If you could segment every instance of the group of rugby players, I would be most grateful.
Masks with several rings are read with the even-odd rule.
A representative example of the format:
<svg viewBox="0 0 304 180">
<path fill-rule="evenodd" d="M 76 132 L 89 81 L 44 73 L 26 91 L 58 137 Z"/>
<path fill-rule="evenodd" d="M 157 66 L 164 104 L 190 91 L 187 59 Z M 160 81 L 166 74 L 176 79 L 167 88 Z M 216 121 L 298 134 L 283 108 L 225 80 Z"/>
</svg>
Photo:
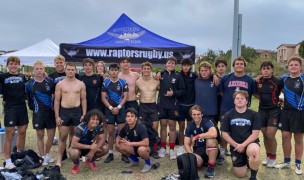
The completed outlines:
<svg viewBox="0 0 304 180">
<path fill-rule="evenodd" d="M 33 126 L 37 134 L 37 145 L 39 154 L 43 159 L 43 166 L 55 161 L 50 152 L 57 125 L 59 133 L 59 140 L 56 166 L 60 166 L 67 153 L 74 164 L 71 173 L 75 174 L 79 173 L 80 158 L 94 171 L 98 170 L 94 161 L 107 154 L 104 163 L 109 163 L 114 160 L 113 147 L 122 154 L 121 158 L 130 168 L 139 164 L 139 157 L 146 161 L 141 173 L 149 172 L 151 168 L 150 155 L 156 159 L 165 157 L 168 151 L 170 159 L 174 159 L 185 152 L 196 154 L 198 167 L 207 166 L 205 176 L 210 178 L 215 175 L 215 164 L 224 165 L 225 155 L 231 155 L 234 174 L 238 177 L 245 177 L 249 166 L 251 173 L 250 179 L 256 179 L 257 172 L 260 164 L 260 146 L 258 137 L 261 129 L 263 134 L 266 153 L 266 159 L 262 164 L 270 168 L 289 168 L 291 160 L 291 139 L 293 134 L 295 142 L 295 174 L 302 174 L 301 163 L 303 151 L 304 115 L 304 94 L 303 90 L 304 76 L 302 72 L 302 59 L 298 57 L 291 57 L 287 63 L 289 74 L 278 79 L 273 76 L 274 66 L 270 61 L 263 61 L 260 67 L 261 75 L 255 80 L 245 73 L 246 62 L 243 57 L 239 57 L 232 61 L 234 72 L 225 75 L 227 64 L 226 60 L 217 60 L 215 64 L 216 71 L 212 73 L 212 65 L 207 62 L 203 62 L 199 65 L 197 73 L 192 72 L 192 59 L 185 59 L 181 60 L 181 72 L 176 72 L 175 68 L 177 61 L 175 57 L 169 57 L 166 62 L 165 69 L 152 77 L 152 65 L 149 61 L 142 63 L 142 76 L 132 71 L 130 59 L 126 57 L 121 58 L 120 64 L 110 64 L 107 73 L 104 61 L 95 63 L 93 59 L 87 58 L 83 60 L 84 75 L 78 76 L 76 64 L 69 62 L 65 62 L 64 56 L 58 55 L 54 60 L 56 71 L 48 75 L 45 72 L 45 65 L 40 61 L 35 62 L 33 66 L 34 72 L 32 79 L 27 80 L 25 76 L 19 73 L 20 58 L 12 56 L 7 59 L 7 73 L 0 74 L 0 81 L 2 88 L 4 109 L 5 141 L 4 147 L 5 159 L 5 168 L 9 169 L 16 168 L 10 159 L 11 145 L 16 126 L 18 132 L 17 151 L 24 150 L 28 121 L 27 108 L 25 102 L 27 98 L 29 107 L 33 112 Z M 160 143 L 153 144 L 153 148 L 149 149 L 149 136 L 145 125 L 139 122 L 147 122 L 154 129 L 158 131 L 160 123 Z M 284 163 L 276 164 L 277 141 L 275 137 L 277 128 L 281 129 L 284 158 Z M 248 109 L 253 95 L 259 99 L 259 112 Z M 281 108 L 279 94 L 284 91 L 284 103 Z M 176 138 L 180 141 L 175 154 Z M 47 140 L 43 141 L 46 128 Z M 66 142 L 69 136 L 69 141 L 67 150 Z M 177 123 L 179 128 L 178 134 L 176 130 Z M 169 144 L 166 142 L 169 135 Z M 230 145 L 229 151 L 226 144 Z M 219 120 L 221 125 L 219 129 Z"/>
</svg>

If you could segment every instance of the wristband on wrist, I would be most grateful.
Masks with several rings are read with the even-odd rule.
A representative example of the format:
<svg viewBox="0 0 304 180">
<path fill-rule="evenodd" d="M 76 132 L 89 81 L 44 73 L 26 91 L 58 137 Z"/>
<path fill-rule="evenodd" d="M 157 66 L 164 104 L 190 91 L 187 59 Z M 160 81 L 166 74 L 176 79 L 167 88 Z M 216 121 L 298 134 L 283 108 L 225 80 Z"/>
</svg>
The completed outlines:
<svg viewBox="0 0 304 180">
<path fill-rule="evenodd" d="M 117 107 L 120 109 L 123 107 L 119 104 Z"/>
<path fill-rule="evenodd" d="M 109 106 L 109 110 L 113 110 L 113 107 L 111 106 Z"/>
</svg>

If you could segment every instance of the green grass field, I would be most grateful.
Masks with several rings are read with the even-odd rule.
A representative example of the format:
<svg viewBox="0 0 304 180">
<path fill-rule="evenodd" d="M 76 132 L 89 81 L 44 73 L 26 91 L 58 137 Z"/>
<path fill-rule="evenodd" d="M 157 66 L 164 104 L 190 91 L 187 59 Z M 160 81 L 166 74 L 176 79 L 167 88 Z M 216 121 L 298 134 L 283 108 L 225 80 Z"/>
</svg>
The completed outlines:
<svg viewBox="0 0 304 180">
<path fill-rule="evenodd" d="M 81 163 L 79 175 L 74 175 L 70 174 L 70 170 L 72 167 L 72 163 L 69 159 L 64 161 L 61 169 L 62 174 L 68 179 L 81 179 L 112 180 L 156 180 L 161 178 L 172 173 L 177 173 L 177 165 L 176 160 L 169 160 L 168 156 L 164 158 L 157 160 L 151 158 L 152 162 L 160 161 L 160 166 L 157 170 L 153 170 L 149 173 L 145 174 L 141 174 L 140 171 L 145 162 L 141 161 L 141 166 L 132 168 L 133 172 L 132 174 L 122 174 L 121 171 L 125 169 L 125 164 L 120 160 L 121 156 L 117 153 L 114 153 L 115 160 L 108 164 L 104 164 L 103 161 L 105 157 L 100 161 L 97 162 L 98 171 L 94 172 L 90 171 L 86 164 Z M 294 164 L 292 164 L 292 169 L 284 169 L 280 170 L 267 168 L 261 165 L 258 174 L 258 179 L 262 180 L 279 180 L 283 179 L 285 180 L 304 179 L 303 175 L 299 176 L 294 174 Z M 232 167 L 230 157 L 226 157 L 225 165 L 219 166 L 221 165 L 216 166 L 216 174 L 214 179 L 223 179 L 227 180 L 234 179 L 239 179 L 234 176 L 231 169 Z M 38 152 L 36 142 L 36 134 L 32 127 L 31 120 L 30 122 L 27 133 L 26 148 L 32 149 Z M 282 132 L 278 131 L 276 136 L 278 141 L 277 161 L 280 162 L 284 159 L 283 158 L 281 140 L 281 133 Z M 261 160 L 265 159 L 265 150 L 263 144 L 262 133 L 260 133 L 261 147 Z M 252 109 L 257 110 L 258 105 L 258 101 L 254 98 L 252 104 Z M 51 152 L 56 160 L 57 146 L 53 146 Z M 199 170 L 199 175 L 202 179 L 204 178 L 205 168 Z M 1 162 L 3 162 L 5 157 L 1 153 Z M 292 162 L 294 162 L 294 152 L 292 152 Z M 3 115 L 0 115 L 1 121 L 3 124 Z M 29 113 L 30 119 L 31 119 L 31 113 Z M 33 171 L 40 170 L 38 169 Z"/>
</svg>

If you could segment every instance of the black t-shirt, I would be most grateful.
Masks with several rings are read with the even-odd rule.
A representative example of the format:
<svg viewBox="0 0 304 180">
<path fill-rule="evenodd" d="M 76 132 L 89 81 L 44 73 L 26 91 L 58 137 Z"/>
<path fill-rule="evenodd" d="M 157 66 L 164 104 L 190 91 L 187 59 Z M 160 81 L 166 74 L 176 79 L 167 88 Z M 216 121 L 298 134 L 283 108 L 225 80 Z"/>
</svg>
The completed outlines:
<svg viewBox="0 0 304 180">
<path fill-rule="evenodd" d="M 66 74 L 65 72 L 61 73 L 60 73 L 56 71 L 51 73 L 48 75 L 48 76 L 54 80 L 55 85 L 59 82 L 65 78 Z"/>
<path fill-rule="evenodd" d="M 3 100 L 6 102 L 5 107 L 12 107 L 16 106 L 23 105 L 25 104 L 25 100 L 26 96 L 25 89 L 26 80 L 25 75 L 21 74 L 11 74 L 8 72 L 6 73 L 0 74 L 0 82 L 2 86 L 2 88 Z"/>
<path fill-rule="evenodd" d="M 86 91 L 87 107 L 88 111 L 96 108 L 100 109 L 101 107 L 101 90 L 103 81 L 102 76 L 99 76 L 95 74 L 91 75 L 93 76 L 88 76 L 84 75 L 80 76 L 80 80 L 83 81 L 86 87 Z"/>
<path fill-rule="evenodd" d="M 261 128 L 261 122 L 258 113 L 252 110 L 248 109 L 243 113 L 239 113 L 234 109 L 232 109 L 225 114 L 223 120 L 221 127 L 221 131 L 229 133 L 229 134 L 233 140 L 237 143 L 242 143 L 252 134 L 252 130 L 260 130 Z"/>
<path fill-rule="evenodd" d="M 146 138 L 148 138 L 148 133 L 146 128 L 144 124 L 138 123 L 136 123 L 135 127 L 133 129 L 129 129 L 129 125 L 127 124 L 124 126 L 120 132 L 119 136 L 122 138 L 124 138 L 129 141 L 132 142 L 139 142 Z"/>
<path fill-rule="evenodd" d="M 99 135 L 104 133 L 103 125 L 101 124 L 97 126 L 93 131 L 89 130 L 88 125 L 86 122 L 83 122 L 79 124 L 76 129 L 74 135 L 75 136 L 79 138 L 81 138 L 80 139 L 79 143 L 83 144 L 87 144 L 88 145 L 92 144 L 92 141 L 96 135 Z"/>
<path fill-rule="evenodd" d="M 187 127 L 185 133 L 185 137 L 191 138 L 192 137 L 196 136 L 196 135 L 208 132 L 209 129 L 213 127 L 215 127 L 213 122 L 211 120 L 203 118 L 203 120 L 201 122 L 199 127 L 197 127 L 195 123 L 192 121 Z M 194 148 L 201 147 L 207 147 L 205 146 L 206 141 L 203 139 L 199 138 L 194 145 Z"/>
<path fill-rule="evenodd" d="M 281 91 L 283 87 L 282 81 L 274 77 L 270 77 L 272 78 L 263 78 L 258 82 L 257 83 L 257 91 L 259 95 L 260 102 L 259 103 L 259 109 L 265 110 L 274 108 L 278 107 L 279 96 Z"/>
</svg>

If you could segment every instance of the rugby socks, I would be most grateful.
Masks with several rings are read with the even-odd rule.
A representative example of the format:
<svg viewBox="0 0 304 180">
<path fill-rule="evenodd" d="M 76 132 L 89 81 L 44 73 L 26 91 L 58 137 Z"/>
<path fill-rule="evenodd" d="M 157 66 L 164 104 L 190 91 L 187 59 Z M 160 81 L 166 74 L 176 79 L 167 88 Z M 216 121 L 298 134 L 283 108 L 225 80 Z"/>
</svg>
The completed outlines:
<svg viewBox="0 0 304 180">
<path fill-rule="evenodd" d="M 284 157 L 284 163 L 290 163 L 291 162 L 291 158 L 290 157 L 288 158 Z"/>
<path fill-rule="evenodd" d="M 250 179 L 256 179 L 256 176 L 258 171 L 256 170 L 250 169 L 251 171 L 251 175 Z"/>
<path fill-rule="evenodd" d="M 161 147 L 162 147 L 166 149 L 166 147 L 167 143 L 165 142 L 161 142 Z"/>
<path fill-rule="evenodd" d="M 174 149 L 175 145 L 175 143 L 169 143 L 169 145 L 170 149 Z"/>
<path fill-rule="evenodd" d="M 276 160 L 276 154 L 270 154 L 269 159 L 274 160 Z"/>
<path fill-rule="evenodd" d="M 109 155 L 113 155 L 113 150 L 109 150 Z"/>
<path fill-rule="evenodd" d="M 151 165 L 151 163 L 150 158 L 149 158 L 145 160 L 145 164 L 150 165 Z"/>
<path fill-rule="evenodd" d="M 267 160 L 268 159 L 270 159 L 271 155 L 271 153 L 266 153 Z"/>
<path fill-rule="evenodd" d="M 301 164 L 301 160 L 296 159 L 295 162 L 297 164 Z"/>
<path fill-rule="evenodd" d="M 130 154 L 129 157 L 133 162 L 139 162 L 139 160 L 137 156 L 133 154 Z"/>
<path fill-rule="evenodd" d="M 155 153 L 157 151 L 158 145 L 157 143 L 154 143 L 153 148 Z"/>
<path fill-rule="evenodd" d="M 79 158 L 75 158 L 77 159 L 72 160 L 75 166 L 76 165 L 80 164 Z"/>
<path fill-rule="evenodd" d="M 6 164 L 7 165 L 12 164 L 12 163 L 11 159 L 7 159 L 5 160 Z"/>
<path fill-rule="evenodd" d="M 208 167 L 210 168 L 214 168 L 215 164 L 215 162 L 208 161 Z"/>
</svg>

